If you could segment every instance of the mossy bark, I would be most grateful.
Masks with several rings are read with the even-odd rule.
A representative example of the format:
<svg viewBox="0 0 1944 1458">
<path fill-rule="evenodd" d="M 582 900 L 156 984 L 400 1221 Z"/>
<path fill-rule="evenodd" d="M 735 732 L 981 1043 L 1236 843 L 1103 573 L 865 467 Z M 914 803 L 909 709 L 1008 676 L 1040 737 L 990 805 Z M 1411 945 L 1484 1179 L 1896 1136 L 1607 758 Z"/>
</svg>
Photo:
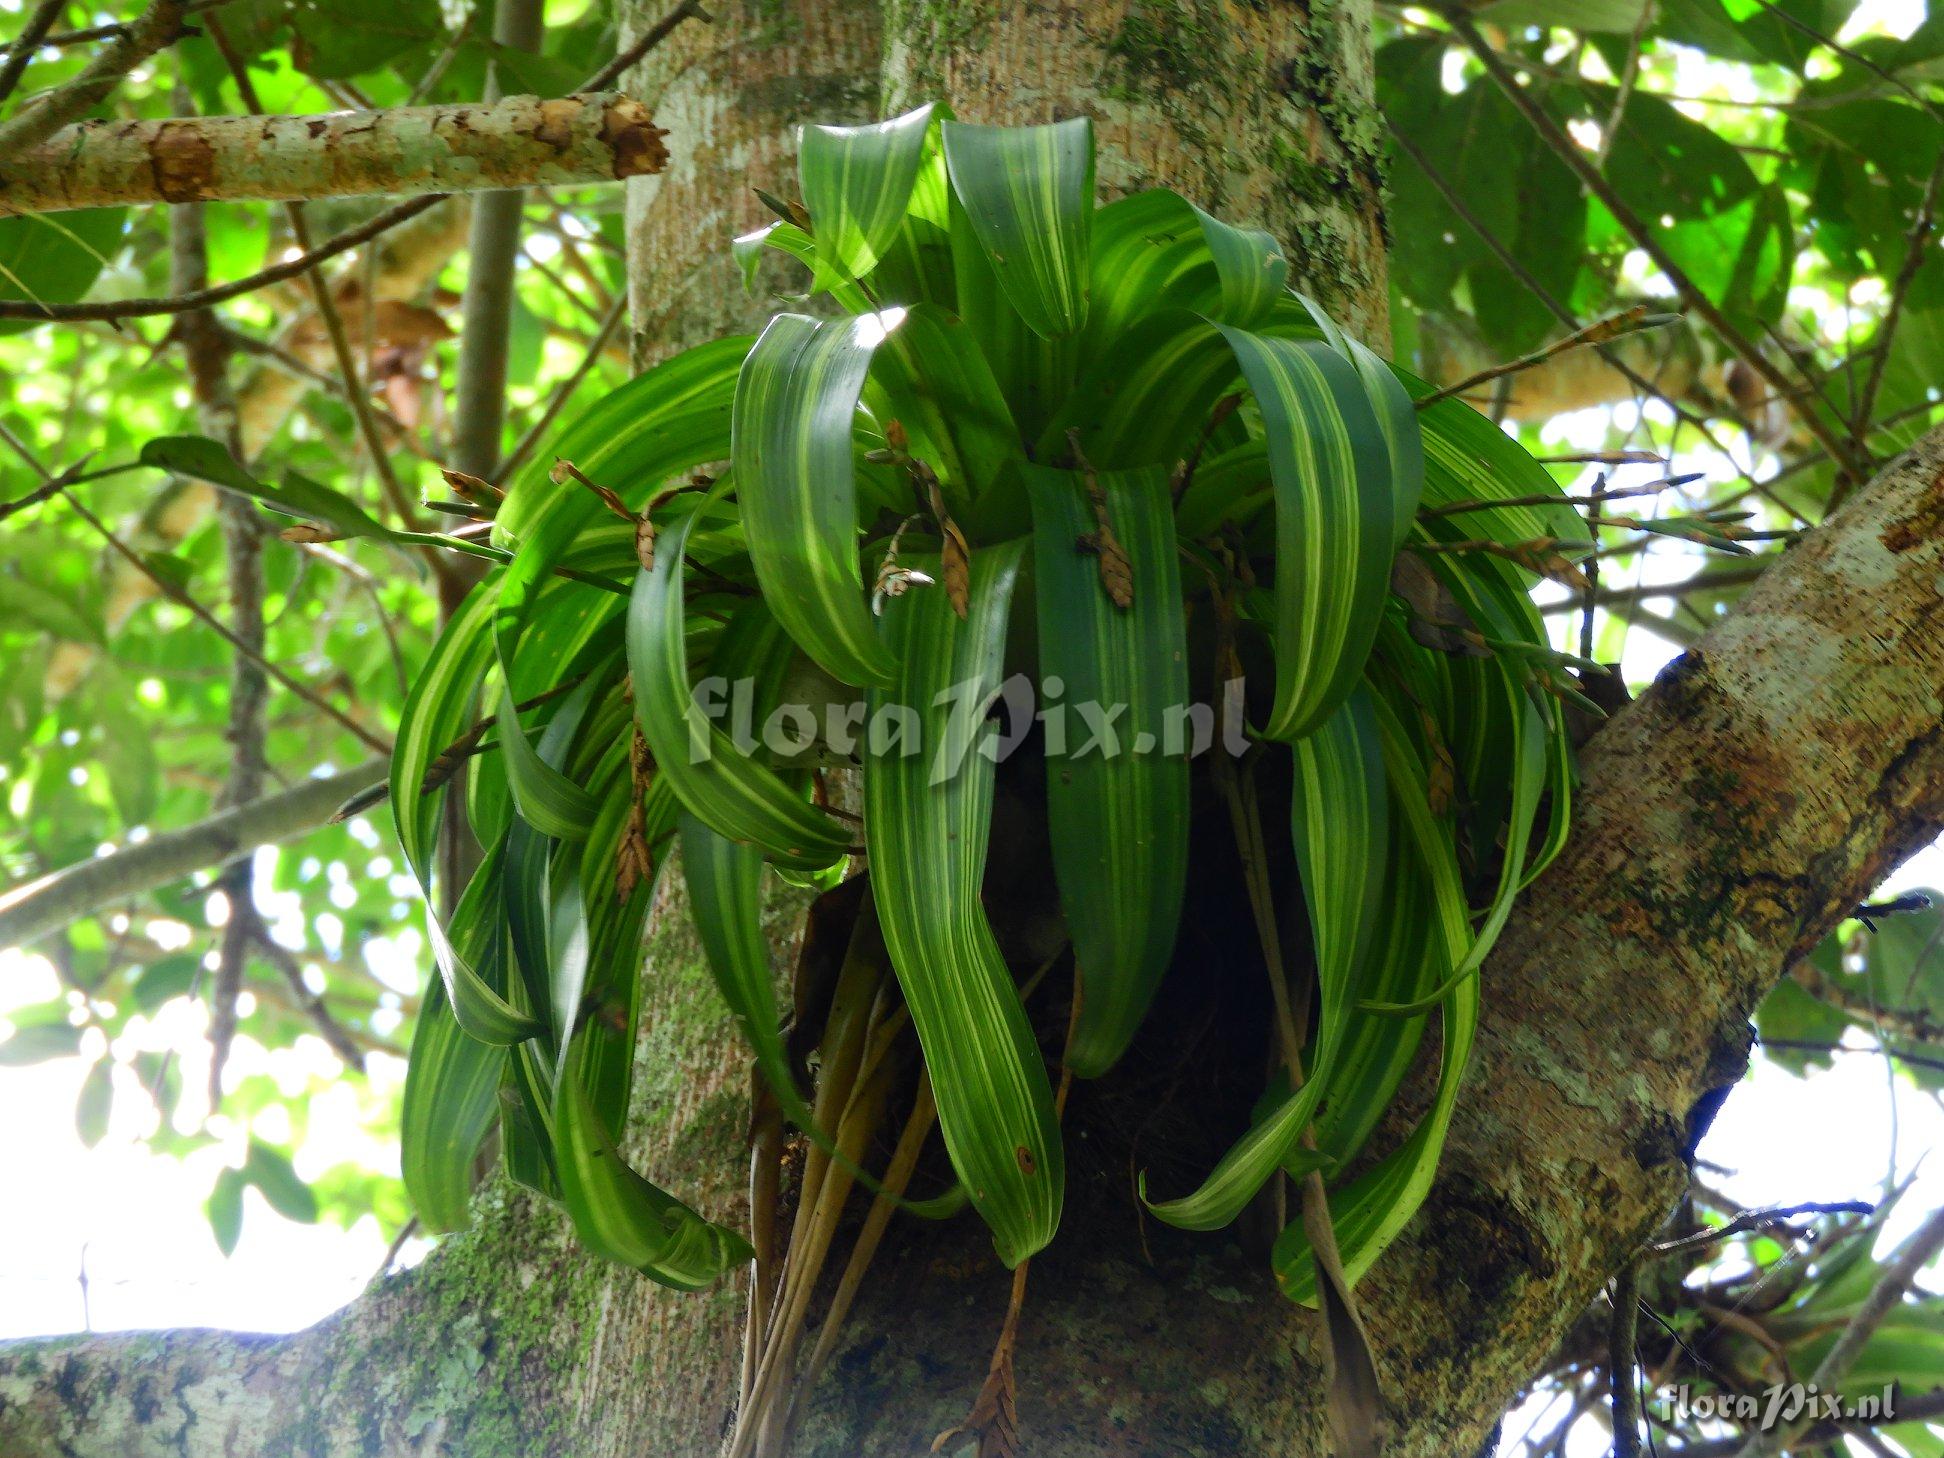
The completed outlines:
<svg viewBox="0 0 1944 1458">
<path fill-rule="evenodd" d="M 1742 1066 L 1748 1010 L 1786 964 L 1944 816 L 1944 434 L 1895 467 L 1771 572 L 1740 611 L 1592 744 L 1573 845 L 1524 902 L 1486 970 L 1486 1020 L 1441 1177 L 1425 1210 L 1359 1287 L 1390 1401 L 1394 1455 L 1472 1453 L 1503 1405 L 1680 1188 L 1689 1111 Z M 673 130 L 669 170 L 640 185 L 631 206 L 637 353 L 646 359 L 756 317 L 722 254 L 723 237 L 762 219 L 744 181 L 787 190 L 790 126 L 809 117 L 861 118 L 926 95 L 967 116 L 1006 120 L 1086 110 L 1100 121 L 1108 188 L 1172 181 L 1234 217 L 1267 221 L 1289 240 L 1310 289 L 1368 336 L 1381 338 L 1383 283 L 1365 6 L 1017 4 L 897 0 L 888 13 L 795 0 L 742 0 L 664 46 L 636 91 Z M 473 1227 L 317 1328 L 285 1339 L 188 1332 L 0 1346 L 0 1450 L 8 1454 L 547 1455 L 707 1458 L 719 1452 L 736 1394 L 740 1285 L 682 1297 L 580 1254 L 557 1215 L 495 1184 L 480 1194 Z M 1232 1233 L 1193 1237 L 1143 1224 L 1129 1170 L 1159 1120 L 1170 1138 L 1219 1142 L 1235 1130 L 1132 1074 L 1079 1088 L 1070 1109 L 1070 1202 L 1059 1240 L 1035 1262 L 1018 1355 L 1023 1441 L 1034 1458 L 1251 1458 L 1323 1452 L 1315 1330 Z M 898 1220 L 797 1436 L 802 1454 L 906 1458 L 963 1415 L 983 1374 L 1007 1283 L 974 1219 L 937 1226 Z M 748 1068 L 707 981 L 672 879 L 652 925 L 632 1152 L 713 1214 L 740 1216 Z M 1218 942 L 1209 950 L 1182 987 L 1223 986 Z M 773 923 L 780 957 L 794 933 L 787 906 Z M 1171 1016 L 1152 1035 L 1186 1040 L 1192 1028 Z"/>
</svg>

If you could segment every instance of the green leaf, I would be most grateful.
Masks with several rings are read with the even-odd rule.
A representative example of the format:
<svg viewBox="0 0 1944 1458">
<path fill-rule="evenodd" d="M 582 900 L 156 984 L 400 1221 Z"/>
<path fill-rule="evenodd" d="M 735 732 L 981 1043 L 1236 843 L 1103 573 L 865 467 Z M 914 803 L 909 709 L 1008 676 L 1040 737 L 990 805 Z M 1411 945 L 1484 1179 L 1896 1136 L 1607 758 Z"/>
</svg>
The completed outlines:
<svg viewBox="0 0 1944 1458">
<path fill-rule="evenodd" d="M 257 1140 L 251 1139 L 242 1170 L 243 1178 L 258 1189 L 273 1209 L 287 1219 L 303 1223 L 313 1223 L 319 1218 L 316 1197 L 310 1186 L 299 1178 L 287 1156 Z"/>
<path fill-rule="evenodd" d="M 427 534 L 401 533 L 385 527 L 351 499 L 296 472 L 287 472 L 280 486 L 260 481 L 237 462 L 228 449 L 219 443 L 201 436 L 185 435 L 154 438 L 143 445 L 138 458 L 143 464 L 214 484 L 256 499 L 282 514 L 319 523 L 344 536 L 373 538 L 396 542 L 438 539 Z"/>
<path fill-rule="evenodd" d="M 1009 602 L 1023 543 L 980 548 L 971 559 L 969 617 L 961 622 L 941 589 L 914 589 L 890 601 L 884 616 L 885 634 L 901 670 L 894 686 L 871 692 L 872 718 L 899 716 L 913 732 L 909 737 L 873 736 L 865 760 L 866 827 L 877 906 L 886 941 L 931 1073 L 945 1145 L 975 1207 L 992 1230 L 1000 1258 L 1010 1268 L 1045 1245 L 1057 1227 L 1064 1185 L 1063 1153 L 1046 1070 L 1011 974 L 991 933 L 980 897 L 991 811 L 994 763 L 980 748 L 987 735 L 986 710 L 998 687 Z"/>
<path fill-rule="evenodd" d="M 423 1226 L 433 1233 L 459 1230 L 468 1224 L 473 1162 L 499 1108 L 498 1089 L 506 1052 L 466 1035 L 455 1018 L 441 982 L 429 986 L 417 1018 L 407 1067 L 400 1126 L 400 1168 L 406 1192 Z"/>
<path fill-rule="evenodd" d="M 127 209 L 119 207 L 74 210 L 57 215 L 35 214 L 0 219 L 0 299 L 52 304 L 77 302 L 89 291 L 111 256 L 121 248 Z M 10 334 L 37 327 L 33 321 L 0 321 L 0 334 Z"/>
<path fill-rule="evenodd" d="M 900 117 L 880 123 L 851 127 L 808 125 L 800 132 L 798 158 L 800 185 L 819 253 L 854 279 L 871 272 L 900 231 L 924 154 L 933 108 L 923 106 Z"/>
<path fill-rule="evenodd" d="M 824 322 L 791 313 L 775 316 L 750 351 L 737 383 L 731 453 L 751 558 L 760 587 L 786 629 L 811 658 L 844 682 L 860 685 L 886 684 L 894 671 L 864 602 L 857 541 L 858 527 L 852 440 L 854 418 L 872 354 L 903 316 L 895 312 Z"/>
<path fill-rule="evenodd" d="M 511 695 L 503 695 L 496 715 L 509 783 L 520 818 L 545 835 L 565 840 L 583 839 L 599 808 L 593 797 L 564 774 L 545 763 L 535 751 L 522 728 Z"/>
<path fill-rule="evenodd" d="M 1066 1060 L 1079 1077 L 1096 1077 L 1118 1061 L 1146 1012 L 1172 954 L 1185 883 L 1189 816 L 1187 651 L 1168 475 L 1159 468 L 1096 477 L 1115 534 L 1128 555 L 1133 575 L 1132 606 L 1117 608 L 1100 581 L 1100 559 L 1076 544 L 1096 528 L 1081 475 L 1032 467 L 1025 475 L 1034 511 L 1034 572 L 1042 681 L 1063 681 L 1067 744 L 1047 747 L 1048 826 L 1061 900 L 1085 994 Z M 1097 736 L 1076 707 L 1084 704 L 1107 717 Z"/>
<path fill-rule="evenodd" d="M 1150 1207 L 1157 1218 L 1186 1229 L 1213 1230 L 1232 1221 L 1276 1171 L 1297 1154 L 1298 1141 L 1312 1121 L 1332 1076 L 1349 1009 L 1372 939 L 1374 913 L 1388 868 L 1388 814 L 1383 751 L 1370 693 L 1360 688 L 1314 733 L 1295 743 L 1292 835 L 1313 937 L 1319 994 L 1319 1018 L 1306 1080 L 1255 1122 L 1194 1194 Z"/>
<path fill-rule="evenodd" d="M 0 1043 L 0 1067 L 21 1067 L 75 1055 L 79 1050 L 83 1029 L 64 1021 L 17 1025 L 12 1035 Z"/>
<path fill-rule="evenodd" d="M 937 305 L 919 304 L 908 309 L 877 351 L 871 366 L 871 382 L 883 392 L 889 413 L 906 429 L 911 456 L 930 465 L 939 476 L 949 510 L 962 515 L 969 530 L 1022 526 L 1014 474 L 1025 461 L 1020 433 L 994 375 L 970 328 Z"/>
<path fill-rule="evenodd" d="M 798 1087 L 784 1046 L 767 943 L 763 934 L 760 891 L 763 860 L 759 852 L 723 837 L 692 815 L 684 814 L 680 821 L 683 874 L 696 926 L 717 988 L 739 1024 L 760 1069 L 789 1118 L 805 1130 L 813 1126 L 808 1101 Z"/>
<path fill-rule="evenodd" d="M 1317 728 L 1341 704 L 1361 677 L 1387 590 L 1397 534 L 1390 450 L 1365 386 L 1353 366 L 1321 342 L 1264 337 L 1222 328 L 1263 415 L 1276 505 L 1275 703 L 1264 732 L 1270 738 L 1299 739 Z"/>
<path fill-rule="evenodd" d="M 322 79 L 345 79 L 385 66 L 447 34 L 436 0 L 295 0 L 290 13 L 295 35 L 290 57 L 299 70 Z"/>
<path fill-rule="evenodd" d="M 173 998 L 188 995 L 197 983 L 201 959 L 194 954 L 184 952 L 161 958 L 142 969 L 130 992 L 129 1001 L 133 1009 L 151 1016 Z"/>
<path fill-rule="evenodd" d="M 221 1252 L 226 1258 L 233 1253 L 239 1239 L 243 1213 L 242 1198 L 245 1183 L 241 1170 L 226 1166 L 218 1172 L 205 1206 L 212 1233 Z"/>
<path fill-rule="evenodd" d="M 84 1147 L 93 1149 L 106 1135 L 113 1102 L 113 1059 L 104 1054 L 92 1064 L 80 1089 L 75 1110 L 75 1125 L 77 1136 Z"/>
<path fill-rule="evenodd" d="M 554 1108 L 554 1147 L 563 1200 L 580 1240 L 598 1255 L 639 1270 L 664 1285 L 683 1290 L 701 1289 L 754 1255 L 742 1236 L 703 1217 L 635 1172 L 623 1159 L 612 1135 L 596 1111 L 583 1084 L 582 1039 L 574 1039 L 560 1078 Z"/>
<path fill-rule="evenodd" d="M 1231 227 L 1169 190 L 1158 189 L 1123 197 L 1099 209 L 1094 216 L 1090 266 L 1091 294 L 1087 354 L 1097 357 L 1137 318 L 1166 308 L 1183 308 L 1237 327 L 1252 328 L 1265 319 L 1288 285 L 1288 260 L 1273 236 L 1260 230 Z"/>
<path fill-rule="evenodd" d="M 1478 978 L 1465 976 L 1451 984 L 1445 994 L 1439 1084 L 1431 1106 L 1404 1144 L 1367 1172 L 1331 1195 L 1330 1208 L 1345 1272 L 1354 1284 L 1403 1228 L 1428 1194 L 1477 1030 L 1480 1001 Z M 1431 810 L 1423 767 L 1396 715 L 1381 694 L 1371 699 L 1383 747 L 1389 791 L 1407 838 L 1398 855 L 1414 854 L 1426 874 L 1431 895 L 1431 925 L 1446 965 L 1461 965 L 1472 945 L 1468 911 L 1448 829 Z M 1274 1245 L 1272 1263 L 1279 1286 L 1291 1299 L 1313 1305 L 1316 1295 L 1315 1267 L 1300 1220 L 1287 1227 Z"/>
<path fill-rule="evenodd" d="M 697 702 L 690 686 L 685 642 L 686 626 L 682 566 L 694 515 L 658 543 L 654 570 L 637 575 L 627 616 L 627 657 L 634 687 L 636 720 L 653 753 L 660 774 L 685 809 L 732 841 L 754 845 L 778 863 L 815 871 L 844 856 L 850 836 L 791 789 L 770 768 L 745 755 Z"/>
<path fill-rule="evenodd" d="M 1087 317 L 1091 229 L 1094 204 L 1094 143 L 1091 120 L 1076 119 L 1034 127 L 977 126 L 948 120 L 940 123 L 944 152 L 953 189 L 1002 289 L 1028 327 L 1045 338 L 1074 334 Z"/>
</svg>

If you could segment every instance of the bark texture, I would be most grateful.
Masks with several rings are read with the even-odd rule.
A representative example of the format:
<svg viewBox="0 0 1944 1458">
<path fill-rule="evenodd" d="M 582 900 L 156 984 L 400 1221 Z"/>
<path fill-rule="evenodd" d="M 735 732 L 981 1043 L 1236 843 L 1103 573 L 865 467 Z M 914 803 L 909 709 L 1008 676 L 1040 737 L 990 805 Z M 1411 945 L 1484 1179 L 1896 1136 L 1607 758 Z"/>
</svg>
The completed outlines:
<svg viewBox="0 0 1944 1458">
<path fill-rule="evenodd" d="M 1944 432 L 1938 432 L 1786 556 L 1734 614 L 1590 745 L 1573 844 L 1524 901 L 1487 968 L 1486 1021 L 1439 1182 L 1424 1211 L 1359 1288 L 1393 1404 L 1394 1455 L 1472 1453 L 1508 1397 L 1679 1190 L 1692 1110 L 1743 1067 L 1749 1009 L 1785 966 L 1944 816 Z M 720 239 L 763 218 L 745 183 L 790 192 L 790 128 L 801 119 L 857 120 L 917 99 L 943 99 L 974 120 L 1095 114 L 1109 190 L 1169 180 L 1236 219 L 1267 221 L 1287 239 L 1307 286 L 1368 336 L 1381 337 L 1383 287 L 1365 6 L 960 3 L 902 0 L 887 9 L 746 0 L 658 49 L 635 89 L 674 130 L 669 168 L 630 190 L 637 357 L 652 358 L 761 313 L 739 293 Z M 0 1346 L 0 1451 L 16 1454 L 416 1454 L 712 1457 L 727 1426 L 737 1385 L 739 1289 L 679 1297 L 577 1253 L 557 1215 L 495 1186 L 479 1198 L 474 1227 L 314 1330 L 275 1340 L 180 1332 Z M 1069 1209 L 1056 1244 L 1035 1262 L 1018 1355 L 1023 1445 L 1036 1458 L 1276 1458 L 1323 1451 L 1314 1321 L 1273 1292 L 1265 1264 L 1234 1239 L 1144 1228 L 1129 1186 L 1131 1107 L 1170 1106 L 1133 1071 L 1074 1092 Z M 871 1284 L 799 1429 L 799 1454 L 906 1458 L 964 1415 L 984 1371 L 1008 1284 L 975 1220 L 938 1227 L 894 1221 Z M 631 1151 L 715 1214 L 735 1216 L 742 1198 L 747 1075 L 673 889 L 666 889 L 652 930 Z M 1345 172 L 1306 194 L 1292 188 L 1263 105 L 1275 105 L 1306 164 Z M 795 933 L 787 903 L 773 917 L 779 955 Z M 1172 985 L 1222 981 L 1215 957 Z"/>
<path fill-rule="evenodd" d="M 550 99 L 519 95 L 496 102 L 306 116 L 175 118 L 159 121 L 89 121 L 64 130 L 0 164 L 0 217 L 108 205 L 230 200 L 297 200 L 390 193 L 455 192 L 620 180 L 657 171 L 667 159 L 662 132 L 641 102 L 613 93 Z"/>
</svg>

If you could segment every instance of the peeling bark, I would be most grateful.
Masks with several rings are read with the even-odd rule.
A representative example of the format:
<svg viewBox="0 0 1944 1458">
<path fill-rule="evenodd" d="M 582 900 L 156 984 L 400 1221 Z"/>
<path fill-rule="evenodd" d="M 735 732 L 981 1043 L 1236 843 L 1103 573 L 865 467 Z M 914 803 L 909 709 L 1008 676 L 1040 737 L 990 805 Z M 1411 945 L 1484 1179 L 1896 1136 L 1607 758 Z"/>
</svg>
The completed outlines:
<svg viewBox="0 0 1944 1458">
<path fill-rule="evenodd" d="M 641 102 L 615 93 L 550 99 L 519 95 L 496 102 L 306 116 L 175 118 L 159 121 L 95 121 L 68 128 L 0 164 L 0 217 L 108 205 L 234 200 L 302 200 L 355 195 L 472 191 L 621 180 L 658 171 L 666 160 L 665 135 Z"/>
</svg>

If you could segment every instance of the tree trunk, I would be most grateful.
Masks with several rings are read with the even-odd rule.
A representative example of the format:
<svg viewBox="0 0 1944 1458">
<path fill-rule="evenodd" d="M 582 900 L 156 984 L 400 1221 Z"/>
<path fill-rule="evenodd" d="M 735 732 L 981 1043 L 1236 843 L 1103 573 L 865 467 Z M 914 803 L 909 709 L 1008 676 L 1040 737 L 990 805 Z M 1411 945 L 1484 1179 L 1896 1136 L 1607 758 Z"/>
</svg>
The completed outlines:
<svg viewBox="0 0 1944 1458">
<path fill-rule="evenodd" d="M 1682 1185 L 1691 1111 L 1744 1066 L 1749 1010 L 1782 969 L 1944 817 L 1944 432 L 1936 433 L 1789 554 L 1729 619 L 1588 747 L 1573 843 L 1525 899 L 1485 970 L 1485 1023 L 1438 1183 L 1426 1208 L 1359 1287 L 1390 1401 L 1394 1455 L 1468 1454 L 1617 1263 L 1662 1219 Z M 969 120 L 1018 120 L 1086 110 L 1098 119 L 1105 188 L 1170 182 L 1231 218 L 1269 223 L 1286 239 L 1305 287 L 1367 337 L 1382 338 L 1384 286 L 1365 4 L 1020 4 L 900 0 L 884 8 L 747 0 L 676 34 L 634 89 L 671 131 L 667 171 L 632 184 L 635 350 L 644 360 L 755 317 L 722 247 L 727 234 L 763 221 L 747 183 L 790 192 L 789 129 L 803 119 L 862 119 L 918 99 L 943 98 Z M 559 1216 L 496 1183 L 478 1197 L 474 1227 L 312 1330 L 283 1339 L 172 1332 L 0 1346 L 0 1450 L 10 1454 L 521 1454 L 711 1458 L 728 1426 L 738 1383 L 740 1288 L 679 1297 L 579 1253 Z M 1322 1454 L 1318 1331 L 1232 1233 L 1192 1236 L 1142 1221 L 1129 1176 L 1188 1119 L 1154 1078 L 1129 1071 L 1077 1088 L 1069 1111 L 1069 1203 L 1058 1240 L 1034 1262 L 1017 1358 L 1024 1450 L 1039 1458 Z M 976 1220 L 938 1226 L 897 1219 L 798 1434 L 799 1454 L 906 1458 L 963 1416 L 983 1376 L 1008 1285 Z M 652 921 L 631 1147 L 710 1213 L 736 1215 L 745 1171 L 746 1061 L 714 996 L 672 877 Z M 1166 996 L 1220 996 L 1222 964 L 1213 956 Z M 1188 1131 L 1219 1146 L 1229 1127 Z"/>
</svg>

